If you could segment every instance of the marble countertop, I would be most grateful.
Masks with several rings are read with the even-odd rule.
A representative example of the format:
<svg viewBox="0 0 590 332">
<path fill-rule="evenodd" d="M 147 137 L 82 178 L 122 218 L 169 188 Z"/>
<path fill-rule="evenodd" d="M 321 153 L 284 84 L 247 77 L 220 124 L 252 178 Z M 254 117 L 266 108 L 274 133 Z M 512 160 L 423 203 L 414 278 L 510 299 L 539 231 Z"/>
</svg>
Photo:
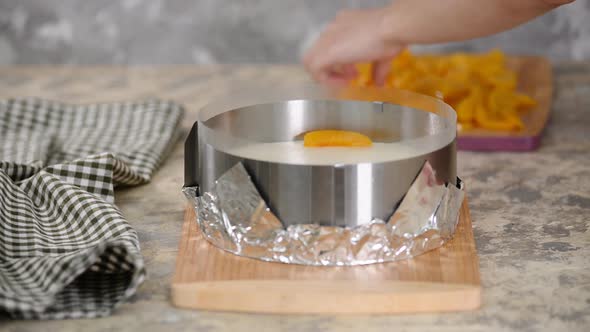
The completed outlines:
<svg viewBox="0 0 590 332">
<path fill-rule="evenodd" d="M 554 67 L 555 87 L 552 118 L 538 151 L 530 153 L 485 153 L 459 152 L 459 174 L 467 183 L 481 270 L 483 289 L 483 305 L 479 311 L 458 313 L 387 316 L 292 316 L 224 313 L 183 310 L 171 307 L 169 286 L 175 263 L 185 203 L 180 191 L 183 181 L 183 150 L 181 141 L 149 185 L 117 191 L 116 202 L 138 233 L 147 267 L 148 277 L 132 301 L 123 305 L 110 317 L 92 320 L 44 321 L 20 321 L 0 322 L 0 329 L 10 331 L 105 331 L 122 329 L 128 331 L 172 330 L 241 331 L 248 329 L 260 331 L 390 331 L 397 328 L 404 331 L 531 330 L 590 331 L 590 63 L 559 63 Z M 231 66 L 108 67 L 0 67 L 0 97 L 21 96 L 36 96 L 72 102 L 123 100 L 153 97 L 172 99 L 184 104 L 188 110 L 182 126 L 185 132 L 195 120 L 198 109 L 212 98 L 222 96 L 233 86 L 255 82 L 278 84 L 285 81 L 307 81 L 307 76 L 298 66 Z"/>
</svg>

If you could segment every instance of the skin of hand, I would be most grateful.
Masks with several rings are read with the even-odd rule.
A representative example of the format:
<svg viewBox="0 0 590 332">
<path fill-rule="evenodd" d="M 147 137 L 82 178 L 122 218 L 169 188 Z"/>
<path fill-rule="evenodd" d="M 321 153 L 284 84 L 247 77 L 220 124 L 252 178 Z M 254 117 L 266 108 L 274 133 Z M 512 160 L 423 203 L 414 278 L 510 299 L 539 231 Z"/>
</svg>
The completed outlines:
<svg viewBox="0 0 590 332">
<path fill-rule="evenodd" d="M 336 17 L 325 29 L 315 43 L 305 55 L 304 62 L 306 68 L 317 81 L 334 85 L 342 85 L 354 78 L 357 74 L 354 64 L 361 62 L 375 62 L 379 70 L 375 77 L 384 78 L 388 71 L 389 61 L 403 49 L 405 45 L 392 41 L 386 42 L 388 35 L 383 31 L 382 22 L 386 17 L 387 12 L 382 9 L 366 9 L 362 10 L 346 10 L 339 13 Z"/>
<path fill-rule="evenodd" d="M 390 60 L 408 45 L 457 41 L 486 36 L 510 29 L 545 13 L 561 5 L 573 2 L 573 0 L 517 0 L 396 0 L 390 6 L 376 9 L 347 10 L 340 12 L 326 28 L 305 55 L 303 61 L 307 70 L 316 81 L 330 85 L 345 85 L 357 75 L 355 64 L 362 62 L 372 62 L 376 84 L 382 85 L 390 69 Z"/>
</svg>

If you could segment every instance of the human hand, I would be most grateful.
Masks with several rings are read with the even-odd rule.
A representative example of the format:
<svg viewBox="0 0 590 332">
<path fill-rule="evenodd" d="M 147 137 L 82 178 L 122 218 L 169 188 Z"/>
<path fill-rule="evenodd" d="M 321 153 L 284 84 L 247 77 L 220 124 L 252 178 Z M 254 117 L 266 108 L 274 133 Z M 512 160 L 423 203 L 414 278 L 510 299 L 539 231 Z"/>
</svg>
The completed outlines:
<svg viewBox="0 0 590 332">
<path fill-rule="evenodd" d="M 340 12 L 321 34 L 319 38 L 306 53 L 303 61 L 306 68 L 316 81 L 331 85 L 343 85 L 356 77 L 357 73 L 355 64 L 363 62 L 373 62 L 373 76 L 377 85 L 382 85 L 390 69 L 391 59 L 406 46 L 401 43 L 388 39 L 387 31 L 383 30 L 388 28 L 385 9 L 364 9 L 362 10 L 348 10 Z"/>
<path fill-rule="evenodd" d="M 510 29 L 573 0 L 522 0 L 518 1 L 500 0 L 474 1 L 470 0 L 395 0 L 388 6 L 377 9 L 349 10 L 341 12 L 328 26 L 304 57 L 305 67 L 317 81 L 329 84 L 343 85 L 357 76 L 354 64 L 372 62 L 374 72 L 372 76 L 378 85 L 382 85 L 390 69 L 390 60 L 408 44 L 427 44 L 466 40 L 489 35 Z"/>
</svg>

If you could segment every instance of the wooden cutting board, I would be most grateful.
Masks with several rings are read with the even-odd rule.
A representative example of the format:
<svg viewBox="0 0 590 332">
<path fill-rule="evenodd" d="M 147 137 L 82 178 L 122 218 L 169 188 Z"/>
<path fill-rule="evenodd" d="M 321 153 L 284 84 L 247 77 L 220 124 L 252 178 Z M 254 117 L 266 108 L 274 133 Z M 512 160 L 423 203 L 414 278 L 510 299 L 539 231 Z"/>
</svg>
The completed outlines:
<svg viewBox="0 0 590 332">
<path fill-rule="evenodd" d="M 205 240 L 198 229 L 193 208 L 187 207 L 172 286 L 172 303 L 178 307 L 208 310 L 266 313 L 326 313 L 333 314 L 356 313 L 397 313 L 438 312 L 472 310 L 479 307 L 481 290 L 478 259 L 472 231 L 472 224 L 466 200 L 462 207 L 459 223 L 454 238 L 441 248 L 431 251 L 416 258 L 397 262 L 353 267 L 316 267 L 265 262 L 237 256 L 214 247 Z"/>
<path fill-rule="evenodd" d="M 460 131 L 457 140 L 458 148 L 462 150 L 491 151 L 526 151 L 535 150 L 540 144 L 543 131 L 549 121 L 552 99 L 552 73 L 550 61 L 544 57 L 532 56 L 508 56 L 507 61 L 507 66 L 516 72 L 518 79 L 518 90 L 534 98 L 538 102 L 537 106 L 526 113 L 522 117 L 524 129 L 517 132 L 507 132 L 478 129 L 473 129 L 466 131 Z"/>
</svg>

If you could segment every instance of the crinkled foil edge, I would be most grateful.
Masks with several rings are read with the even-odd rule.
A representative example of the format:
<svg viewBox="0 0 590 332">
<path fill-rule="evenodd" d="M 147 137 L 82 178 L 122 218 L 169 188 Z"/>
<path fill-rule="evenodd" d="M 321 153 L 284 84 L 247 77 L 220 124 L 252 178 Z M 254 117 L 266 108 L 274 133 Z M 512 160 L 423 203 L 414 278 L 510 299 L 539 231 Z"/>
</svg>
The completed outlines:
<svg viewBox="0 0 590 332">
<path fill-rule="evenodd" d="M 457 178 L 457 185 L 438 183 L 431 165 L 426 162 L 400 204 L 388 220 L 375 219 L 354 227 L 338 227 L 309 224 L 292 225 L 285 228 L 268 207 L 258 192 L 243 165 L 239 163 L 219 178 L 211 192 L 199 193 L 197 187 L 184 187 L 183 192 L 195 209 L 200 230 L 208 241 L 219 248 L 238 255 L 273 262 L 320 266 L 347 266 L 396 261 L 411 258 L 441 246 L 454 235 L 464 197 L 463 183 Z"/>
</svg>

